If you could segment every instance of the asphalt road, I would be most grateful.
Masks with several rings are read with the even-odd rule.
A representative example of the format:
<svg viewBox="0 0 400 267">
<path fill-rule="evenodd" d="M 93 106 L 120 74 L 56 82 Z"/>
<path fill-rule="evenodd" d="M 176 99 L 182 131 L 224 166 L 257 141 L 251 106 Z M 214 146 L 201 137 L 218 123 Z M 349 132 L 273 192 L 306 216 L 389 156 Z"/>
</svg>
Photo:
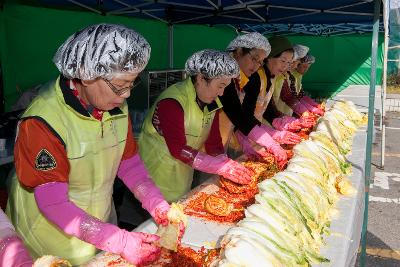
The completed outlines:
<svg viewBox="0 0 400 267">
<path fill-rule="evenodd" d="M 376 131 L 376 144 L 373 145 L 371 179 L 369 207 L 367 243 L 367 253 L 366 266 L 370 267 L 374 266 L 385 267 L 400 267 L 400 112 L 388 112 L 386 115 L 386 144 L 385 163 L 383 169 L 379 167 L 381 162 L 381 131 Z"/>
</svg>

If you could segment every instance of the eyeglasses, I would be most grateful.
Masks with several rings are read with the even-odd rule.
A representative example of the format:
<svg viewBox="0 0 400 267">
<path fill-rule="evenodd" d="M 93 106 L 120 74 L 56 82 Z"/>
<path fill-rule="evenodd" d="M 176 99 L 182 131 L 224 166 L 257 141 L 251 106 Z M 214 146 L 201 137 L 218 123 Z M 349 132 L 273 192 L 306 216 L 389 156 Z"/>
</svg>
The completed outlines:
<svg viewBox="0 0 400 267">
<path fill-rule="evenodd" d="M 256 64 L 261 67 L 264 63 L 261 59 L 261 62 L 257 57 L 250 53 L 249 54 L 252 60 L 253 64 Z"/>
<path fill-rule="evenodd" d="M 131 90 L 136 87 L 141 83 L 141 80 L 138 76 L 131 84 L 130 86 L 122 88 L 118 88 L 112 84 L 109 80 L 105 79 L 103 79 L 105 82 L 114 93 L 118 96 L 120 96 Z"/>
</svg>

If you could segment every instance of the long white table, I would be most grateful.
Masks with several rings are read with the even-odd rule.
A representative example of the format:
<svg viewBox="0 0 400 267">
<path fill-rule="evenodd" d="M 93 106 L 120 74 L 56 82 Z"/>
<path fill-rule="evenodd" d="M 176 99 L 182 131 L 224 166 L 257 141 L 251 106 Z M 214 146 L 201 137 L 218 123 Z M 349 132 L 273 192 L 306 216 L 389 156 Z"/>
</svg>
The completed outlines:
<svg viewBox="0 0 400 267">
<path fill-rule="evenodd" d="M 341 196 L 336 207 L 338 211 L 337 218 L 333 219 L 330 228 L 331 234 L 326 239 L 327 244 L 322 248 L 321 253 L 331 261 L 329 266 L 341 267 L 354 266 L 356 259 L 361 236 L 361 232 L 363 221 L 365 184 L 364 181 L 364 171 L 366 140 L 366 129 L 364 128 L 358 131 L 353 140 L 352 154 L 348 157 L 348 161 L 352 164 L 352 175 L 349 177 L 354 187 L 357 191 L 355 195 L 350 197 L 345 197 Z M 326 265 L 315 265 L 318 266 L 328 266 Z"/>
<path fill-rule="evenodd" d="M 321 248 L 321 253 L 330 260 L 330 264 L 313 265 L 316 266 L 328 266 L 341 267 L 354 266 L 361 236 L 361 230 L 363 221 L 365 184 L 364 183 L 364 168 L 366 140 L 366 128 L 364 127 L 359 129 L 354 137 L 353 142 L 352 153 L 348 156 L 348 160 L 352 165 L 352 173 L 349 178 L 357 192 L 352 196 L 341 196 L 336 206 L 337 214 L 331 222 L 330 230 L 331 234 L 325 238 L 327 244 Z M 187 229 L 183 238 L 182 243 L 193 248 L 198 248 L 202 246 L 209 248 L 219 245 L 219 242 L 225 233 L 232 225 L 225 225 L 196 218 L 190 217 Z M 137 227 L 134 231 L 155 233 L 157 227 L 153 220 L 148 220 Z M 212 184 L 215 177 L 212 177 L 208 182 Z"/>
</svg>

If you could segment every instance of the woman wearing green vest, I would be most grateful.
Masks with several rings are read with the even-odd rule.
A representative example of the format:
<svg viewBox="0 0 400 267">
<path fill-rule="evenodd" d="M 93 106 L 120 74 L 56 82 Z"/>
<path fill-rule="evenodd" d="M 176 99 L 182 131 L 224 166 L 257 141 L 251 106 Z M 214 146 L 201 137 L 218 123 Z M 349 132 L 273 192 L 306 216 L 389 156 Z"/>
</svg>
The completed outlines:
<svg viewBox="0 0 400 267">
<path fill-rule="evenodd" d="M 298 118 L 292 117 L 292 107 L 297 111 L 302 110 L 304 112 L 308 110 L 300 103 L 294 103 L 290 107 L 285 100 L 289 90 L 284 90 L 288 77 L 287 72 L 289 69 L 294 57 L 294 49 L 288 38 L 276 36 L 269 39 L 272 48 L 269 57 L 268 57 L 264 66 L 264 71 L 267 77 L 269 89 L 272 93 L 272 97 L 270 99 L 266 109 L 262 116 L 267 123 L 272 125 L 275 129 L 280 130 L 295 131 L 299 130 L 303 127 L 309 127 L 311 122 L 308 118 Z"/>
<path fill-rule="evenodd" d="M 159 256 L 161 250 L 155 244 L 159 236 L 140 233 L 128 232 L 109 223 L 113 210 L 112 192 L 114 180 L 117 175 L 142 203 L 143 207 L 148 210 L 158 224 L 168 224 L 167 213 L 170 207 L 150 178 L 138 154 L 133 136 L 126 100 L 137 76 L 146 66 L 150 56 L 151 47 L 140 34 L 124 26 L 108 24 L 98 24 L 86 28 L 69 37 L 58 50 L 53 60 L 61 74 L 58 78 L 42 87 L 39 94 L 24 113 L 19 124 L 14 153 L 16 172 L 12 184 L 7 212 L 18 233 L 22 237 L 32 256 L 36 258 L 46 254 L 57 255 L 69 260 L 73 265 L 82 264 L 94 256 L 98 249 L 121 255 L 133 264 L 143 264 L 151 262 Z"/>
<path fill-rule="evenodd" d="M 318 115 L 322 116 L 324 113 L 324 109 L 321 105 L 317 103 L 312 99 L 306 95 L 304 94 L 304 90 L 302 86 L 302 78 L 307 71 L 308 71 L 310 67 L 315 61 L 315 57 L 308 53 L 305 54 L 305 55 L 298 60 L 298 64 L 295 66 L 291 66 L 293 67 L 293 71 L 291 71 L 293 75 L 295 78 L 295 85 L 296 87 L 295 92 L 297 92 L 296 96 L 299 100 L 302 103 L 307 107 L 309 111 Z"/>
<path fill-rule="evenodd" d="M 313 126 L 315 122 L 314 116 L 309 116 L 310 111 L 308 106 L 297 98 L 292 95 L 295 90 L 296 92 L 294 76 L 289 71 L 292 64 L 296 64 L 298 57 L 304 56 L 308 51 L 307 47 L 297 45 L 292 46 L 288 39 L 284 37 L 272 37 L 270 40 L 273 52 L 268 59 L 267 64 L 269 69 L 277 69 L 279 73 L 274 78 L 274 87 L 273 96 L 267 108 L 266 118 L 277 129 L 284 130 L 297 131 L 301 127 L 309 128 Z M 283 57 L 287 58 L 285 66 L 280 66 L 279 58 Z"/>
<path fill-rule="evenodd" d="M 179 199 L 190 190 L 193 178 L 194 169 L 210 173 L 218 174 L 237 183 L 249 183 L 251 179 L 251 173 L 242 165 L 228 158 L 224 153 L 219 128 L 218 113 L 222 106 L 218 98 L 233 78 L 239 76 L 239 68 L 237 63 L 228 53 L 212 50 L 203 50 L 193 54 L 186 62 L 185 69 L 189 77 L 184 81 L 174 84 L 162 92 L 146 116 L 139 139 L 139 149 L 141 156 L 155 183 L 168 201 L 175 201 Z M 204 146 L 206 154 L 200 150 Z"/>
<path fill-rule="evenodd" d="M 276 131 L 270 127 L 263 125 L 256 116 L 253 108 L 252 112 L 248 112 L 248 107 L 244 104 L 244 100 L 247 96 L 247 92 L 243 90 L 252 75 L 263 65 L 263 62 L 270 52 L 271 48 L 267 39 L 262 35 L 258 33 L 247 33 L 249 34 L 240 35 L 230 42 L 226 50 L 233 56 L 238 63 L 241 70 L 241 74 L 239 79 L 235 79 L 228 85 L 220 99 L 223 105 L 223 113 L 220 114 L 220 130 L 226 137 L 222 139 L 228 144 L 234 133 L 238 140 L 244 153 L 247 154 L 253 154 L 256 156 L 263 156 L 264 149 L 256 152 L 252 149 L 248 150 L 241 141 L 245 138 L 262 147 L 274 156 L 277 162 L 284 165 L 287 160 L 287 156 L 285 150 L 281 147 L 279 143 L 296 143 L 300 140 L 297 135 L 286 131 Z M 259 87 L 254 89 L 259 91 Z"/>
<path fill-rule="evenodd" d="M 291 44 L 285 37 L 273 37 L 268 40 L 271 46 L 271 50 L 264 64 L 251 76 L 248 82 L 243 89 L 245 96 L 242 103 L 243 111 L 247 116 L 252 116 L 258 120 L 270 133 L 280 143 L 290 143 L 294 144 L 300 142 L 300 138 L 294 134 L 287 131 L 294 129 L 299 130 L 303 125 L 301 120 L 285 116 L 291 120 L 287 123 L 291 128 L 276 128 L 274 123 L 281 118 L 285 114 L 280 113 L 277 107 L 277 101 L 274 97 L 274 93 L 277 87 L 281 86 L 285 78 L 284 74 L 288 69 L 293 57 L 293 49 Z M 240 143 L 245 154 L 255 154 L 251 139 L 237 131 L 236 136 Z M 274 130 L 270 125 L 272 124 L 275 128 Z M 293 134 L 296 138 L 292 138 Z M 281 165 L 285 163 L 283 161 Z"/>
</svg>

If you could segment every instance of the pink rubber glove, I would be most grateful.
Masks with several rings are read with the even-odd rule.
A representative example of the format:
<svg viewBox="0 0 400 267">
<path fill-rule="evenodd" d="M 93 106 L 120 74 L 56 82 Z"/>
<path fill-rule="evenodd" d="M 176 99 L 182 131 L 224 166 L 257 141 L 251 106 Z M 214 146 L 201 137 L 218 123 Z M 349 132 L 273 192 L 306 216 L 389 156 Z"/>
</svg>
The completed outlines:
<svg viewBox="0 0 400 267">
<path fill-rule="evenodd" d="M 241 131 L 237 130 L 236 132 L 235 130 L 235 135 L 239 143 L 240 144 L 245 155 L 250 156 L 258 156 L 256 151 L 252 146 L 249 139 L 245 136 L 244 135 Z"/>
<path fill-rule="evenodd" d="M 319 108 L 320 105 L 314 101 L 314 100 L 309 97 L 304 95 L 300 100 L 303 104 L 304 102 L 307 103 L 312 106 Z"/>
<path fill-rule="evenodd" d="M 0 239 L 0 266 L 24 267 L 32 267 L 33 261 L 24 245 L 22 241 L 18 236 L 14 235 L 10 235 Z"/>
<path fill-rule="evenodd" d="M 274 119 L 272 123 L 273 127 L 278 130 L 282 131 L 283 130 L 292 131 L 296 131 L 301 130 L 302 127 L 301 120 L 293 117 L 287 116 L 282 116 L 284 117 L 276 118 Z"/>
<path fill-rule="evenodd" d="M 300 116 L 305 112 L 309 111 L 307 107 L 302 103 L 300 101 L 296 103 L 293 107 L 293 109 L 294 113 L 295 113 Z"/>
<path fill-rule="evenodd" d="M 302 116 L 300 119 L 302 127 L 303 128 L 309 128 L 313 127 L 315 123 L 315 119 L 309 116 Z"/>
<path fill-rule="evenodd" d="M 57 226 L 67 234 L 78 238 L 93 245 L 97 248 L 102 250 L 120 255 L 133 264 L 137 265 L 150 263 L 158 258 L 161 252 L 159 248 L 153 243 L 159 240 L 159 236 L 140 233 L 128 232 L 111 224 L 105 223 L 94 217 L 88 214 L 73 203 L 69 201 L 68 194 L 68 183 L 52 182 L 35 187 L 34 194 L 39 209 L 46 218 Z"/>
<path fill-rule="evenodd" d="M 156 207 L 154 211 L 154 216 L 152 213 L 152 216 L 157 224 L 167 226 L 169 222 L 168 217 L 167 215 L 170 208 L 170 205 L 165 201 L 164 201 L 159 204 Z"/>
<path fill-rule="evenodd" d="M 247 157 L 250 158 L 255 157 L 255 158 L 260 160 L 271 155 L 269 153 L 263 149 L 258 151 L 254 149 L 250 142 L 250 141 L 241 131 L 237 130 L 236 132 L 235 130 L 235 135 L 242 148 L 242 150 Z"/>
<path fill-rule="evenodd" d="M 33 261 L 23 243 L 23 242 L 17 235 L 14 228 L 10 222 L 8 218 L 0 208 L 0 266 L 25 267 L 32 267 Z"/>
<path fill-rule="evenodd" d="M 249 138 L 257 143 L 262 146 L 266 148 L 267 151 L 273 154 L 277 161 L 287 160 L 287 155 L 284 149 L 275 141 L 273 139 L 268 133 L 262 126 L 255 126 L 250 132 L 248 136 Z"/>
<path fill-rule="evenodd" d="M 301 102 L 309 111 L 317 115 L 322 116 L 324 113 L 325 112 L 321 109 L 317 107 L 315 107 L 306 102 Z"/>
<path fill-rule="evenodd" d="M 296 144 L 300 142 L 301 141 L 300 137 L 296 134 L 288 131 L 282 130 L 284 131 L 279 131 L 267 125 L 261 125 L 262 128 L 277 142 L 281 144 Z"/>
<path fill-rule="evenodd" d="M 243 184 L 247 184 L 251 182 L 252 172 L 245 167 L 239 163 L 228 158 L 226 155 L 222 154 L 214 157 L 202 152 L 198 152 L 193 162 L 192 168 L 205 172 L 210 173 L 214 173 L 222 176 L 225 178 L 237 183 Z"/>
<path fill-rule="evenodd" d="M 151 179 L 143 163 L 138 154 L 126 160 L 122 161 L 119 167 L 117 175 L 132 192 L 138 200 L 142 203 L 142 207 L 148 211 L 154 219 L 156 223 L 165 225 L 169 223 L 166 215 L 169 209 L 169 204 L 166 202 L 159 189 L 154 183 Z"/>
</svg>

